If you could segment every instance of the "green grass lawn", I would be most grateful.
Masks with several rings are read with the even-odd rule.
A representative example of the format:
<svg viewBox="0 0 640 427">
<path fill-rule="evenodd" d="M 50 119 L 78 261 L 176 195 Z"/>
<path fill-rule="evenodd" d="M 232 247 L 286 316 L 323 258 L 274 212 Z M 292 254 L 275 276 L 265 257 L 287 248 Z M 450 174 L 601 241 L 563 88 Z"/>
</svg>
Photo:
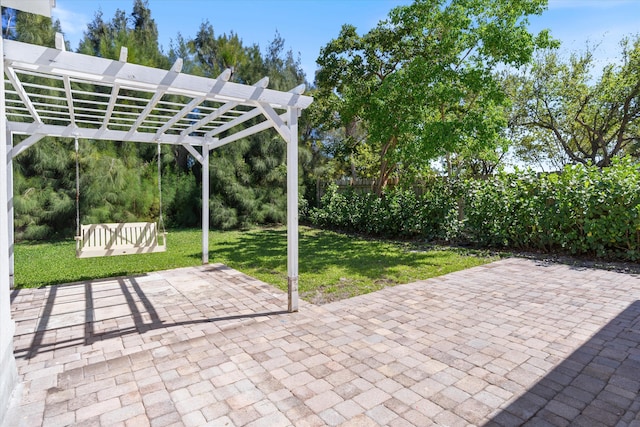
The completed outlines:
<svg viewBox="0 0 640 427">
<path fill-rule="evenodd" d="M 498 258 L 481 253 L 457 249 L 421 250 L 408 243 L 366 239 L 301 226 L 299 252 L 299 289 L 301 298 L 311 302 L 322 303 L 366 293 L 388 286 L 432 277 L 490 262 Z M 201 261 L 201 230 L 176 230 L 168 234 L 168 249 L 165 253 L 80 259 L 75 259 L 75 244 L 73 240 L 50 243 L 18 243 L 15 249 L 15 279 L 17 287 L 34 287 L 108 277 L 130 275 L 181 267 L 199 265 Z M 285 290 L 287 285 L 286 228 L 261 228 L 245 231 L 209 232 L 210 263 L 222 263 Z"/>
</svg>

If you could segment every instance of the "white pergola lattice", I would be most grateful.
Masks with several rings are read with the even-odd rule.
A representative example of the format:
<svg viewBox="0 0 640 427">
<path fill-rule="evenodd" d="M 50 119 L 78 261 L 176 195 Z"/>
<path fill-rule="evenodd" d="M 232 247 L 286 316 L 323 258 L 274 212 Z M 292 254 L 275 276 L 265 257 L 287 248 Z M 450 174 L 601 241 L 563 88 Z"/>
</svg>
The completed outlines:
<svg viewBox="0 0 640 427">
<path fill-rule="evenodd" d="M 121 53 L 120 62 L 11 41 L 5 41 L 6 109 L 9 130 L 15 133 L 32 135 L 29 140 L 22 143 L 16 154 L 43 136 L 53 136 L 173 144 L 183 145 L 193 153 L 192 147 L 207 147 L 211 149 L 273 127 L 289 142 L 290 136 L 288 110 L 301 110 L 311 104 L 312 98 L 302 95 L 304 84 L 288 92 L 267 89 L 268 77 L 251 86 L 228 82 L 231 73 L 228 69 L 215 80 L 181 73 L 182 61 L 178 60 L 169 71 L 126 63 L 126 48 Z M 239 132 L 238 126 L 252 119 L 263 121 Z M 60 38 L 59 46 L 65 45 Z"/>
<path fill-rule="evenodd" d="M 287 143 L 288 247 L 289 311 L 298 310 L 297 284 L 298 280 L 297 144 L 298 118 L 302 110 L 310 105 L 312 98 L 303 94 L 304 84 L 286 92 L 267 89 L 268 77 L 252 85 L 247 85 L 230 82 L 231 71 L 227 70 L 215 79 L 196 76 L 181 73 L 182 60 L 178 60 L 168 71 L 126 62 L 127 52 L 124 47 L 118 61 L 84 55 L 65 51 L 62 36 L 58 35 L 55 49 L 7 40 L 3 41 L 5 82 L 4 86 L 7 139 L 7 185 L 2 185 L 8 191 L 9 248 L 10 270 L 13 274 L 13 258 L 12 159 L 46 136 L 84 139 L 181 145 L 203 166 L 202 241 L 202 263 L 208 263 L 209 195 L 209 152 L 213 149 L 271 128 L 275 129 Z M 29 135 L 13 147 L 12 135 Z"/>
</svg>

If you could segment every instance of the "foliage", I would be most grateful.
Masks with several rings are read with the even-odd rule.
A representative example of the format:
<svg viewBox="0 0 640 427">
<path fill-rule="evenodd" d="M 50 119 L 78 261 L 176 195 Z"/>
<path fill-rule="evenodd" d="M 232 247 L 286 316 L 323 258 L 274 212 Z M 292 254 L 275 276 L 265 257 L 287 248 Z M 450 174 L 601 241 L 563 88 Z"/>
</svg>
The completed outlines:
<svg viewBox="0 0 640 427">
<path fill-rule="evenodd" d="M 613 161 L 612 166 L 601 169 L 592 165 L 567 166 L 560 174 L 536 174 L 530 171 L 519 172 L 515 175 L 502 174 L 490 181 L 478 181 L 471 183 L 467 195 L 465 229 L 471 241 L 484 245 L 529 249 L 551 252 L 557 251 L 575 254 L 614 258 L 634 261 L 640 259 L 640 168 L 627 159 Z"/>
<path fill-rule="evenodd" d="M 464 251 L 448 250 L 426 250 L 398 243 L 356 238 L 331 232 L 302 227 L 300 231 L 300 297 L 313 302 L 324 302 L 370 292 L 389 285 L 404 283 L 436 276 L 482 264 L 494 260 L 490 257 L 474 255 Z M 16 245 L 16 286 L 21 287 L 32 287 L 142 273 L 180 267 L 200 265 L 200 230 L 175 230 L 170 233 L 168 251 L 164 253 L 128 256 L 76 259 L 73 242 L 21 243 Z M 210 255 L 212 262 L 219 262 L 285 290 L 287 285 L 286 231 L 282 228 L 245 231 L 210 232 L 209 237 Z"/>
<path fill-rule="evenodd" d="M 61 32 L 60 22 L 44 16 L 28 13 L 13 9 L 2 7 L 3 38 L 50 47 L 55 47 L 55 36 L 56 32 Z M 69 49 L 68 42 L 66 46 Z"/>
<path fill-rule="evenodd" d="M 134 0 L 131 19 L 127 18 L 126 12 L 118 9 L 110 22 L 105 22 L 101 11 L 96 12 L 94 20 L 90 22 L 79 45 L 78 52 L 89 55 L 113 59 L 119 59 L 121 47 L 127 47 L 127 62 L 168 69 L 170 65 L 167 58 L 160 50 L 158 43 L 158 30 L 148 5 L 148 0 Z"/>
<path fill-rule="evenodd" d="M 339 124 L 348 128 L 359 122 L 366 128 L 368 152 L 376 153 L 378 169 L 376 191 L 380 192 L 400 163 L 425 170 L 432 159 L 451 153 L 461 153 L 463 147 L 474 147 L 474 153 L 495 146 L 500 138 L 500 131 L 506 123 L 503 108 L 507 100 L 493 73 L 503 65 L 521 66 L 529 61 L 535 48 L 551 44 L 546 31 L 534 36 L 527 31 L 527 16 L 541 13 L 546 5 L 546 0 L 528 0 L 513 2 L 478 0 L 419 0 L 409 5 L 392 9 L 388 20 L 380 22 L 374 29 L 361 36 L 352 25 L 344 25 L 338 37 L 323 48 L 317 61 L 320 67 L 317 77 L 320 101 L 329 111 L 326 116 L 337 115 Z"/>
<path fill-rule="evenodd" d="M 66 230 L 73 229 L 74 221 L 75 192 L 73 158 L 71 154 L 69 140 L 58 140 L 45 137 L 42 141 L 20 155 L 14 162 L 14 207 L 17 214 L 15 220 L 16 238 L 34 239 L 55 236 L 59 230 Z"/>
<path fill-rule="evenodd" d="M 310 220 L 315 225 L 377 236 L 412 238 L 445 239 L 457 218 L 457 195 L 459 190 L 456 185 L 443 180 L 434 180 L 422 195 L 417 195 L 413 189 L 395 189 L 384 192 L 382 196 L 371 193 L 359 193 L 351 191 L 340 193 L 335 185 L 329 187 L 323 197 L 321 208 L 311 209 Z"/>
<path fill-rule="evenodd" d="M 521 127 L 520 150 L 524 157 L 534 155 L 548 159 L 554 163 L 591 163 L 601 167 L 608 166 L 616 156 L 631 155 L 637 156 L 640 145 L 640 135 L 638 128 L 640 121 L 640 36 L 623 39 L 621 43 L 623 53 L 619 64 L 608 64 L 598 79 L 593 76 L 596 62 L 593 50 L 589 48 L 581 54 L 572 54 L 568 61 L 563 61 L 556 52 L 546 52 L 527 70 L 512 78 L 516 83 L 511 95 L 515 102 L 514 121 Z"/>
<path fill-rule="evenodd" d="M 615 160 L 610 167 L 602 168 L 592 165 L 567 166 L 561 173 L 537 174 L 529 170 L 510 174 L 502 173 L 487 180 L 471 180 L 451 186 L 444 181 L 435 181 L 426 187 L 425 193 L 418 196 L 411 190 L 393 190 L 379 197 L 372 194 L 340 193 L 333 187 L 324 195 L 322 208 L 311 210 L 310 218 L 314 224 L 365 234 L 428 239 L 442 239 L 481 246 L 565 253 L 635 261 L 640 259 L 640 167 L 628 159 Z"/>
</svg>

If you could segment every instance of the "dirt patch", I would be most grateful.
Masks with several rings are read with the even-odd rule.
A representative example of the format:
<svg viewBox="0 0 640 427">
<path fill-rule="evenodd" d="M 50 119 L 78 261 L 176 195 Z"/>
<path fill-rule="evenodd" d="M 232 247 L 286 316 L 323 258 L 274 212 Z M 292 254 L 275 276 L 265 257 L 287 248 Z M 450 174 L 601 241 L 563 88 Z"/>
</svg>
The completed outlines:
<svg viewBox="0 0 640 427">
<path fill-rule="evenodd" d="M 596 259 L 585 257 L 574 257 L 565 255 L 532 253 L 528 252 L 522 252 L 518 253 L 512 253 L 513 256 L 536 260 L 542 263 L 551 264 L 564 264 L 579 269 L 599 269 L 634 275 L 640 275 L 640 263 L 628 262 L 611 261 Z"/>
<path fill-rule="evenodd" d="M 349 298 L 353 296 L 350 292 L 340 292 L 324 293 L 321 289 L 317 289 L 311 292 L 301 293 L 300 296 L 303 300 L 315 305 L 321 305 Z"/>
</svg>

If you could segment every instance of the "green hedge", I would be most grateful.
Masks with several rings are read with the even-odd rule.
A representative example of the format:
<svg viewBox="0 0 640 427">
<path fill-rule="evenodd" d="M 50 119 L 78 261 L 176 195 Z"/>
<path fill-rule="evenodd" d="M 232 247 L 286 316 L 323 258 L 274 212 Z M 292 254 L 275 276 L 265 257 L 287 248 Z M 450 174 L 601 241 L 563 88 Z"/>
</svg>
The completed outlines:
<svg viewBox="0 0 640 427">
<path fill-rule="evenodd" d="M 440 239 L 448 235 L 457 219 L 457 205 L 456 201 L 457 187 L 441 181 L 433 184 L 420 196 L 412 190 L 396 190 L 383 194 L 381 198 L 372 193 L 359 193 L 351 191 L 340 193 L 336 185 L 330 185 L 321 200 L 321 208 L 311 209 L 309 217 L 312 223 L 321 227 L 334 228 L 377 236 L 412 238 L 421 237 L 432 239 Z"/>
<path fill-rule="evenodd" d="M 310 210 L 309 218 L 315 225 L 386 237 L 419 238 L 471 244 L 479 246 L 541 251 L 551 253 L 566 253 L 635 261 L 640 259 L 640 169 L 629 160 L 620 160 L 604 170 L 593 166 L 568 166 L 559 174 L 537 174 L 531 171 L 518 171 L 508 174 L 504 173 L 487 180 L 473 180 L 462 183 L 435 181 L 425 188 L 424 194 L 418 195 L 412 190 L 392 190 L 379 197 L 372 194 L 340 193 L 335 186 L 330 187 L 322 199 L 322 208 Z"/>
</svg>

